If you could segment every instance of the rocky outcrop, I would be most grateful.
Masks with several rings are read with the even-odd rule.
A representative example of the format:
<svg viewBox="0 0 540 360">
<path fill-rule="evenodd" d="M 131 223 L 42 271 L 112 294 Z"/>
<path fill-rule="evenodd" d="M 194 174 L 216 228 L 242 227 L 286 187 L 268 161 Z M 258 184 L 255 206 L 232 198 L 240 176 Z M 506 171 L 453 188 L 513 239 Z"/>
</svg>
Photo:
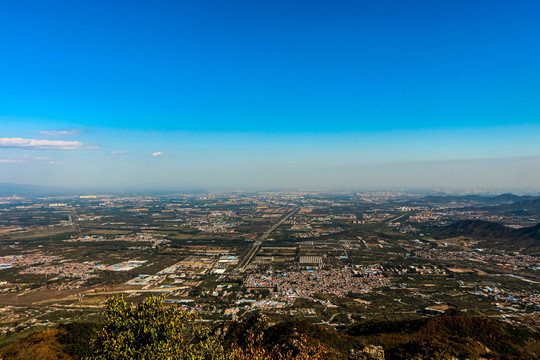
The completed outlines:
<svg viewBox="0 0 540 360">
<path fill-rule="evenodd" d="M 369 345 L 361 349 L 351 349 L 349 353 L 349 360 L 385 360 L 385 355 L 382 346 Z"/>
</svg>

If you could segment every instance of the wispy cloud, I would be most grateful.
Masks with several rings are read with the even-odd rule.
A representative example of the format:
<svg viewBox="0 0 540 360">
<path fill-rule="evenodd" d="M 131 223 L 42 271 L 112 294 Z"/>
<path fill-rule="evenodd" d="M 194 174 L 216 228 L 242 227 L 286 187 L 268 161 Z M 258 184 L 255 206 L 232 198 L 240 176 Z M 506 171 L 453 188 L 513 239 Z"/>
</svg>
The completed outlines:
<svg viewBox="0 0 540 360">
<path fill-rule="evenodd" d="M 155 152 L 151 155 L 154 157 L 162 156 L 164 154 L 161 152 Z"/>
<path fill-rule="evenodd" d="M 77 149 L 81 148 L 86 147 L 86 144 L 78 141 L 70 141 L 48 140 L 29 139 L 21 138 L 0 138 L 0 147 L 7 148 L 15 148 L 38 149 L 53 149 L 68 150 Z"/>
<path fill-rule="evenodd" d="M 69 129 L 65 130 L 54 130 L 42 131 L 38 132 L 42 135 L 47 136 L 73 136 L 77 135 L 82 131 L 79 129 Z"/>
<path fill-rule="evenodd" d="M 0 159 L 0 164 L 14 164 L 27 162 L 25 160 L 21 159 Z"/>
<path fill-rule="evenodd" d="M 40 157 L 42 156 L 37 157 L 26 154 L 24 156 L 17 158 L 8 158 L 0 159 L 0 164 L 13 164 L 34 163 L 40 163 L 38 162 L 52 164 L 50 165 L 62 164 L 63 162 L 56 161 L 51 159 L 47 157 Z"/>
<path fill-rule="evenodd" d="M 109 153 L 112 155 L 118 155 L 127 154 L 127 151 L 119 150 L 114 150 Z"/>
</svg>

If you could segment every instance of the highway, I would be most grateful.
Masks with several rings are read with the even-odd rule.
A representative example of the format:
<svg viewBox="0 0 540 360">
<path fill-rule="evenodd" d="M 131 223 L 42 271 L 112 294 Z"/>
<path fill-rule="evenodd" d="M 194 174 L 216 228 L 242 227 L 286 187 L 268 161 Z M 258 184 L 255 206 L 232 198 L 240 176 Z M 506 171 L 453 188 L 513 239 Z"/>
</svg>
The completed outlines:
<svg viewBox="0 0 540 360">
<path fill-rule="evenodd" d="M 273 231 L 286 221 L 300 209 L 300 207 L 297 207 L 292 210 L 284 215 L 281 219 L 256 239 L 254 243 L 243 258 L 241 260 L 237 266 L 234 272 L 238 273 L 239 272 L 244 272 L 245 268 L 256 254 L 263 242 Z"/>
</svg>

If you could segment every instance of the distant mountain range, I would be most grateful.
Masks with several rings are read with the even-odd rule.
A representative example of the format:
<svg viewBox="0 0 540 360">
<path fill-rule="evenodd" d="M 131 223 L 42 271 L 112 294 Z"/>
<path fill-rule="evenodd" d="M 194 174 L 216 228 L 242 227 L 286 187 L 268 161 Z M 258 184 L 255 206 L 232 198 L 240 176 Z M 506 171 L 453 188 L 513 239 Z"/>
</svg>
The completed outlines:
<svg viewBox="0 0 540 360">
<path fill-rule="evenodd" d="M 522 199 L 518 201 L 508 203 L 496 204 L 489 205 L 485 204 L 480 205 L 463 207 L 462 210 L 481 210 L 488 211 L 492 213 L 497 213 L 503 215 L 527 216 L 534 217 L 540 217 L 540 198 L 534 197 L 530 199 Z"/>
<path fill-rule="evenodd" d="M 511 211 L 532 211 L 536 212 L 536 211 L 540 210 L 540 198 L 534 198 L 532 199 L 528 199 L 520 201 L 513 202 L 509 204 L 505 204 L 499 205 L 497 207 L 502 210 Z"/>
<path fill-rule="evenodd" d="M 479 220 L 462 220 L 441 228 L 439 235 L 448 237 L 459 236 L 468 236 L 480 240 L 484 240 L 483 246 L 490 247 L 498 247 L 508 249 L 517 250 L 524 249 L 534 251 L 540 250 L 540 224 L 530 227 L 526 227 L 518 229 L 514 229 L 495 222 Z"/>
</svg>

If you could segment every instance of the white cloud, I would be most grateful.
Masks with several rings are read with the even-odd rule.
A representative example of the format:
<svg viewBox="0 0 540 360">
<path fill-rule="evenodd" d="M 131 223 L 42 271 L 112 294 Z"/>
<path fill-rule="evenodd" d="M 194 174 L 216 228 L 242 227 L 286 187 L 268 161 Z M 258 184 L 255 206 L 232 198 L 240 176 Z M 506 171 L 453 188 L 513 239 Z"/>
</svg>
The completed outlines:
<svg viewBox="0 0 540 360">
<path fill-rule="evenodd" d="M 164 154 L 161 152 L 154 152 L 152 155 L 154 157 L 161 156 Z"/>
<path fill-rule="evenodd" d="M 65 150 L 78 149 L 86 146 L 84 143 L 77 141 L 68 141 L 46 140 L 31 139 L 19 138 L 0 138 L 0 147 L 11 148 L 17 148 L 40 149 L 58 149 Z"/>
<path fill-rule="evenodd" d="M 127 154 L 127 151 L 117 150 L 113 150 L 115 151 L 111 151 L 110 154 L 113 155 L 118 155 Z"/>
<path fill-rule="evenodd" d="M 79 134 L 80 133 L 80 129 L 70 129 L 66 130 L 54 130 L 42 131 L 38 132 L 42 135 L 47 136 L 74 136 Z"/>
<path fill-rule="evenodd" d="M 25 160 L 21 159 L 0 159 L 0 164 L 11 164 L 22 163 L 26 162 Z"/>
<path fill-rule="evenodd" d="M 30 162 L 37 163 L 47 163 L 52 165 L 61 164 L 64 162 L 55 161 L 47 157 L 36 157 L 26 154 L 24 156 L 17 158 L 12 158 L 0 159 L 0 164 L 13 164 L 32 163 Z"/>
</svg>

